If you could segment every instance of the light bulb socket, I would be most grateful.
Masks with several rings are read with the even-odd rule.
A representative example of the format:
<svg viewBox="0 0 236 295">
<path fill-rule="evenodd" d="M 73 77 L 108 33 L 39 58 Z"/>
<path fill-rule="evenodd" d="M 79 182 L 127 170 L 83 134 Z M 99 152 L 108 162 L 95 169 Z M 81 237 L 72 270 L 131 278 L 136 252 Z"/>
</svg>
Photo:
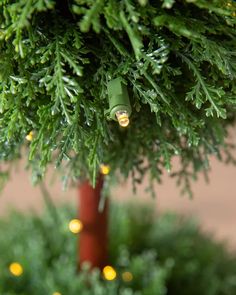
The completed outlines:
<svg viewBox="0 0 236 295">
<path fill-rule="evenodd" d="M 116 120 L 114 121 L 119 121 L 117 114 L 126 112 L 128 119 L 131 114 L 132 109 L 131 108 L 130 101 L 127 88 L 122 79 L 122 78 L 119 77 L 112 80 L 108 83 L 108 89 L 109 109 L 105 113 L 109 119 Z"/>
</svg>

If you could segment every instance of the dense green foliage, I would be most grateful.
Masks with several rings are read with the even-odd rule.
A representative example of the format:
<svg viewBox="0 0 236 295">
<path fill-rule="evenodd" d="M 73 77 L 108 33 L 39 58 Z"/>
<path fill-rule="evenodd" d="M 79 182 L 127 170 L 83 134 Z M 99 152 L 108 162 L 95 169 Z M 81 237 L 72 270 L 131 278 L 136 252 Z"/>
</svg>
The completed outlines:
<svg viewBox="0 0 236 295">
<path fill-rule="evenodd" d="M 27 150 L 35 181 L 42 177 L 49 163 L 62 168 L 64 179 L 89 177 L 95 182 L 100 163 L 109 163 L 112 169 L 112 175 L 119 170 L 125 177 L 132 174 L 134 182 L 140 181 L 147 170 L 151 172 L 151 179 L 160 180 L 163 167 L 170 171 L 172 157 L 178 154 L 181 162 L 180 170 L 172 173 L 184 182 L 184 189 L 188 188 L 190 178 L 194 178 L 197 172 L 208 167 L 208 155 L 214 154 L 221 158 L 220 148 L 224 147 L 228 156 L 230 148 L 224 141 L 227 134 L 227 127 L 235 122 L 236 70 L 236 55 L 235 51 L 236 29 L 236 7 L 234 1 L 209 0 L 154 0 L 121 0 L 63 0 L 59 1 L 47 0 L 0 0 L 0 158 L 2 162 L 11 162 Z M 104 112 L 109 108 L 107 94 L 107 81 L 120 76 L 128 87 L 132 108 L 131 124 L 127 129 L 121 129 L 116 122 L 107 120 Z M 33 141 L 27 145 L 25 137 L 30 131 L 34 132 Z"/>
<path fill-rule="evenodd" d="M 11 214 L 8 219 L 1 219 L 0 224 L 0 282 L 0 294 L 9 295 L 51 295 L 56 291 L 64 295 L 166 295 L 234 295 L 236 291 L 235 271 L 236 267 L 236 256 L 230 255 L 222 245 L 216 243 L 208 236 L 201 233 L 196 223 L 188 219 L 184 219 L 172 214 L 165 214 L 157 218 L 150 208 L 139 206 L 116 205 L 112 210 L 110 217 L 110 243 L 111 265 L 117 270 L 117 278 L 113 281 L 105 281 L 96 270 L 88 278 L 85 272 L 76 273 L 76 236 L 69 232 L 68 225 L 70 219 L 74 218 L 75 214 L 71 207 L 65 206 L 57 209 L 50 205 L 43 216 L 27 216 L 17 213 Z M 9 271 L 9 265 L 13 262 L 18 262 L 23 266 L 24 272 L 20 277 L 14 277 Z M 130 282 L 124 281 L 122 274 L 126 271 L 132 272 L 133 278 Z"/>
</svg>

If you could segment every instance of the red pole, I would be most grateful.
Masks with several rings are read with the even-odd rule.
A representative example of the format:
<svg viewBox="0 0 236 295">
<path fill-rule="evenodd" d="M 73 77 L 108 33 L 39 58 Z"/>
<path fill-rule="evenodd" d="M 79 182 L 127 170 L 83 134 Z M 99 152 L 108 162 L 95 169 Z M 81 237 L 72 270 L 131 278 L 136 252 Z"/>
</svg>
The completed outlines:
<svg viewBox="0 0 236 295">
<path fill-rule="evenodd" d="M 83 228 L 81 232 L 79 237 L 78 250 L 78 264 L 81 269 L 81 265 L 85 262 L 89 262 L 92 268 L 97 267 L 101 269 L 107 264 L 108 254 L 108 201 L 106 200 L 105 206 L 103 211 L 99 213 L 98 208 L 101 195 L 101 191 L 103 186 L 103 177 L 101 174 L 94 189 L 88 181 L 83 182 L 79 187 L 79 217 L 83 225 Z"/>
</svg>

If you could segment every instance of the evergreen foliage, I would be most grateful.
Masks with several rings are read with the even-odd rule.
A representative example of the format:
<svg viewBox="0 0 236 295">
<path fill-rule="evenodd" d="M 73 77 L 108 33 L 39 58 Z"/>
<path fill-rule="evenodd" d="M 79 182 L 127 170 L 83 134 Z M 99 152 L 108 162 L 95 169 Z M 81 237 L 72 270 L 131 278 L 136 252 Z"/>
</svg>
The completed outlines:
<svg viewBox="0 0 236 295">
<path fill-rule="evenodd" d="M 94 184 L 101 163 L 108 163 L 111 167 L 111 175 L 118 171 L 124 176 L 132 175 L 134 183 L 140 182 L 146 171 L 150 171 L 151 180 L 160 180 L 163 168 L 171 171 L 171 160 L 176 154 L 180 157 L 181 169 L 172 173 L 184 185 L 183 190 L 189 190 L 189 180 L 196 177 L 197 172 L 208 168 L 208 155 L 215 154 L 221 159 L 220 148 L 225 149 L 227 160 L 233 160 L 230 155 L 231 145 L 226 143 L 227 129 L 235 120 L 236 82 L 236 6 L 234 1 L 215 0 L 211 1 L 203 0 L 155 0 L 121 0 L 63 0 L 59 1 L 47 0 L 0 0 L 0 161 L 8 163 L 18 158 L 27 151 L 35 182 L 42 178 L 49 163 L 62 168 L 64 180 L 90 177 Z M 132 108 L 131 124 L 127 129 L 121 129 L 116 122 L 108 121 L 104 113 L 109 108 L 107 94 L 107 83 L 115 77 L 122 77 L 128 87 Z M 24 138 L 30 131 L 34 132 L 33 140 L 28 144 Z"/>
<path fill-rule="evenodd" d="M 0 258 L 0 294 L 9 295 L 53 295 L 55 291 L 63 295 L 166 295 L 234 295 L 236 291 L 235 275 L 236 263 L 236 258 L 234 254 L 229 254 L 224 246 L 213 241 L 211 237 L 201 232 L 196 222 L 171 214 L 167 214 L 157 217 L 150 208 L 137 205 L 113 205 L 110 216 L 110 264 L 116 269 L 117 275 L 115 281 L 106 281 L 96 269 L 88 276 L 86 270 L 76 273 L 76 250 L 75 241 L 77 236 L 71 233 L 68 228 L 69 221 L 76 215 L 69 205 L 57 208 L 50 205 L 42 216 L 31 215 L 26 216 L 16 212 L 0 220 L 0 253 L 4 253 Z M 13 276 L 8 269 L 12 262 L 21 263 L 24 272 L 19 276 Z M 124 281 L 123 272 L 132 272 L 132 281 Z"/>
</svg>

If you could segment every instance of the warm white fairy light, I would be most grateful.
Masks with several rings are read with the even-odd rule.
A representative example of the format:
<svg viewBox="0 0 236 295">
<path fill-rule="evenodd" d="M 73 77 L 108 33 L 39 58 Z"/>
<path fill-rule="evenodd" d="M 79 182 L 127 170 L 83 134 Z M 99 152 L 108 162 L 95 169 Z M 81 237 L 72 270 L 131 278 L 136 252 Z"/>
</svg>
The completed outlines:
<svg viewBox="0 0 236 295">
<path fill-rule="evenodd" d="M 101 174 L 106 175 L 108 175 L 110 172 L 110 166 L 105 164 L 101 164 L 100 166 L 100 170 Z"/>
<path fill-rule="evenodd" d="M 21 276 L 23 273 L 23 268 L 21 264 L 17 262 L 14 262 L 9 265 L 9 270 L 12 275 L 17 276 Z"/>
<path fill-rule="evenodd" d="M 75 234 L 80 233 L 83 227 L 83 226 L 82 222 L 78 219 L 73 219 L 70 221 L 68 226 L 70 231 Z"/>
<path fill-rule="evenodd" d="M 122 277 L 123 281 L 128 282 L 132 281 L 133 279 L 133 274 L 131 272 L 127 271 L 126 271 L 122 273 Z"/>
<path fill-rule="evenodd" d="M 129 115 L 127 111 L 124 111 L 120 110 L 122 111 L 117 111 L 116 113 L 116 117 L 118 121 L 120 126 L 123 127 L 127 127 L 129 124 Z"/>
<path fill-rule="evenodd" d="M 32 131 L 30 131 L 28 135 L 25 137 L 27 139 L 25 140 L 32 141 L 33 139 L 34 132 Z"/>
<path fill-rule="evenodd" d="M 116 270 L 111 266 L 108 265 L 104 267 L 102 273 L 103 271 L 103 275 L 106 280 L 111 281 L 115 279 L 117 275 Z"/>
</svg>

